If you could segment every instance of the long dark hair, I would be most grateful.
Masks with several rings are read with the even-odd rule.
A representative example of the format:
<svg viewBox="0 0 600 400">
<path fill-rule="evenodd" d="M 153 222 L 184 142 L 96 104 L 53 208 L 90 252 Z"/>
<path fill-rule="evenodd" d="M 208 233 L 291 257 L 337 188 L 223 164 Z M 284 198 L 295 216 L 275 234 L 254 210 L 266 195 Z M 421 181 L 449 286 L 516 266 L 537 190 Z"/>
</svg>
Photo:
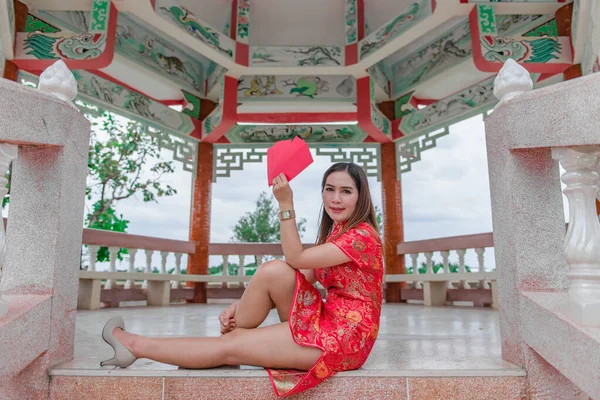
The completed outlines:
<svg viewBox="0 0 600 400">
<path fill-rule="evenodd" d="M 363 169 L 354 163 L 341 162 L 332 165 L 324 174 L 321 187 L 322 193 L 324 189 L 329 175 L 335 172 L 347 172 L 353 180 L 358 191 L 358 199 L 354 212 L 350 217 L 338 236 L 353 228 L 362 222 L 366 222 L 372 226 L 377 236 L 379 231 L 377 223 L 375 209 L 372 202 L 370 191 L 366 174 Z M 325 243 L 328 237 L 332 233 L 334 222 L 327 213 L 322 204 L 320 215 L 320 221 L 316 245 Z"/>
</svg>

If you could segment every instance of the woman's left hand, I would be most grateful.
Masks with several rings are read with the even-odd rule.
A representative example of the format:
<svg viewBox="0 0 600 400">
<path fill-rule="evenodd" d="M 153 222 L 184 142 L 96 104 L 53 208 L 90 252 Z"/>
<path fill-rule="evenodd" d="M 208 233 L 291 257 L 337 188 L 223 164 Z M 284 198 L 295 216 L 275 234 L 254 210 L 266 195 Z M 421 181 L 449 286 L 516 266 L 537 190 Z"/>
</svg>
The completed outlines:
<svg viewBox="0 0 600 400">
<path fill-rule="evenodd" d="M 280 206 L 284 205 L 288 207 L 293 206 L 293 193 L 291 188 L 284 174 L 283 173 L 273 179 L 273 193 L 278 202 Z"/>
</svg>

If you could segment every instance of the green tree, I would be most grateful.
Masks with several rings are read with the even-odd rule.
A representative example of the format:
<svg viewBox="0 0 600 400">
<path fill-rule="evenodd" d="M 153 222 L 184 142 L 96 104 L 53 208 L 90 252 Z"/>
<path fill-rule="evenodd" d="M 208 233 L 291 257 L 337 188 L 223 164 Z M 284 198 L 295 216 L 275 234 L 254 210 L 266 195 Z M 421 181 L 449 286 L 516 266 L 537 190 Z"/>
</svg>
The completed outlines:
<svg viewBox="0 0 600 400">
<path fill-rule="evenodd" d="M 383 236 L 384 229 L 383 226 L 383 218 L 381 208 L 380 210 L 379 206 L 376 205 L 374 206 L 376 215 L 376 220 L 378 227 L 380 236 Z"/>
<path fill-rule="evenodd" d="M 87 199 L 93 201 L 91 208 L 85 217 L 86 227 L 121 232 L 126 232 L 129 221 L 115 211 L 118 201 L 140 194 L 144 202 L 157 202 L 157 198 L 176 194 L 176 189 L 162 182 L 165 176 L 174 172 L 173 161 L 162 161 L 157 139 L 147 133 L 143 124 L 131 121 L 122 122 L 117 120 L 112 113 L 104 113 L 101 118 L 92 118 L 88 165 L 88 185 L 86 191 Z M 98 261 L 108 261 L 108 249 L 104 247 L 98 251 Z M 120 250 L 119 259 L 124 254 L 126 250 Z"/>
<path fill-rule="evenodd" d="M 237 242 L 264 243 L 273 243 L 280 242 L 280 226 L 278 212 L 274 204 L 272 197 L 265 192 L 261 192 L 256 202 L 256 208 L 253 212 L 248 212 L 238 220 L 237 224 L 232 228 L 233 232 L 232 241 Z M 297 228 L 301 239 L 306 229 L 306 218 L 301 218 L 297 220 Z"/>
</svg>

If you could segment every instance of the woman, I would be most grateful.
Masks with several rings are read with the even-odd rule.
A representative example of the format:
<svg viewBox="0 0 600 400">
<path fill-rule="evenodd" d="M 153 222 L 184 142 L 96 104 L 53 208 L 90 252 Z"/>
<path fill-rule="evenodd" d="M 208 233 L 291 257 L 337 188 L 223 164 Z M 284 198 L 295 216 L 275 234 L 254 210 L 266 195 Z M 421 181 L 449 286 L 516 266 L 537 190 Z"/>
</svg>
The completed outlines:
<svg viewBox="0 0 600 400">
<path fill-rule="evenodd" d="M 103 330 L 103 339 L 115 349 L 115 357 L 100 364 L 126 367 L 139 358 L 146 358 L 186 368 L 212 368 L 224 365 L 250 365 L 263 367 L 268 370 L 276 395 L 281 396 L 295 394 L 312 387 L 338 372 L 360 368 L 370 353 L 378 334 L 382 297 L 382 282 L 383 276 L 382 249 L 366 175 L 362 169 L 353 163 L 338 163 L 327 169 L 322 181 L 323 208 L 316 247 L 303 249 L 297 229 L 293 207 L 293 193 L 283 173 L 273 180 L 273 192 L 280 205 L 280 220 L 281 244 L 286 261 L 271 261 L 261 265 L 249 283 L 240 301 L 229 307 L 220 316 L 222 336 L 209 338 L 150 338 L 125 332 L 122 318 L 116 317 L 109 320 Z M 272 308 L 276 308 L 282 323 L 258 328 Z M 327 299 L 323 301 L 319 292 L 313 285 L 318 280 L 327 290 Z"/>
</svg>

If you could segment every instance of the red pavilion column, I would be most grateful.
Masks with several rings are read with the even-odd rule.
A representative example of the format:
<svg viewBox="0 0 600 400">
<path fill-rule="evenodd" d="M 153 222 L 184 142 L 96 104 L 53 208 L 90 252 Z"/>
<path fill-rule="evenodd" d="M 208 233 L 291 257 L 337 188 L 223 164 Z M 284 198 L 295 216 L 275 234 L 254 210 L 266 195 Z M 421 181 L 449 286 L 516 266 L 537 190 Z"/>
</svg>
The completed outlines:
<svg viewBox="0 0 600 400">
<path fill-rule="evenodd" d="M 193 199 L 190 218 L 190 241 L 195 242 L 195 254 L 188 256 L 187 274 L 195 274 L 208 275 L 209 255 L 208 249 L 210 241 L 211 192 L 213 167 L 213 145 L 210 143 L 200 142 L 198 148 L 198 159 L 196 175 L 194 186 Z M 189 302 L 198 303 L 207 303 L 207 298 L 206 283 L 198 283 L 188 282 L 188 286 L 194 287 L 194 298 Z"/>
<path fill-rule="evenodd" d="M 397 255 L 397 245 L 404 240 L 402 201 L 402 196 L 401 185 L 397 171 L 397 160 L 395 148 L 395 143 L 381 143 L 381 165 L 382 199 L 384 226 L 384 257 L 386 270 L 386 274 L 406 274 L 405 259 L 403 255 Z M 386 302 L 391 303 L 397 303 L 401 302 L 401 288 L 405 287 L 406 283 L 387 283 L 386 288 Z M 384 102 L 379 105 L 380 109 L 385 116 L 391 120 L 394 120 L 394 106 L 393 102 Z"/>
</svg>

